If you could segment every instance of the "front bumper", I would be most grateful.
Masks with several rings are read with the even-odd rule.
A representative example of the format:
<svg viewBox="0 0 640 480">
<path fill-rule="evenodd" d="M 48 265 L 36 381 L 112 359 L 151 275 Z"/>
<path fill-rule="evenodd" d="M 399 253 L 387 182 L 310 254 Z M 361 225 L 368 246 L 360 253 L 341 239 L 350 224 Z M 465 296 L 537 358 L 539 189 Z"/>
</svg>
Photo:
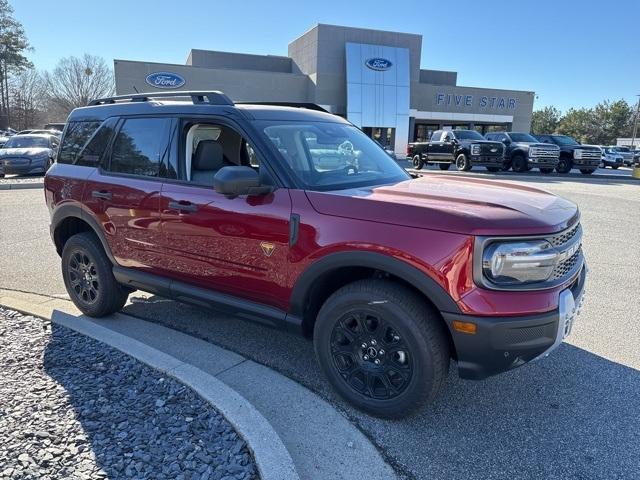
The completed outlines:
<svg viewBox="0 0 640 480">
<path fill-rule="evenodd" d="M 27 174 L 44 173 L 46 170 L 47 158 L 37 158 L 35 159 L 0 159 L 0 163 L 2 163 L 5 174 L 15 174 L 22 175 Z"/>
<path fill-rule="evenodd" d="M 504 157 L 500 156 L 476 155 L 470 155 L 469 159 L 472 166 L 497 167 L 504 167 Z"/>
<path fill-rule="evenodd" d="M 559 162 L 559 157 L 551 158 L 553 157 L 529 157 L 529 166 L 533 168 L 556 168 Z"/>
<path fill-rule="evenodd" d="M 518 317 L 480 317 L 442 312 L 451 332 L 457 356 L 459 377 L 467 379 L 480 379 L 519 367 L 530 361 L 542 358 L 558 347 L 570 332 L 575 318 L 579 313 L 582 304 L 587 271 L 584 265 L 582 270 L 570 287 L 560 292 L 559 306 L 556 310 L 542 314 Z M 475 334 L 460 333 L 452 328 L 452 321 L 472 322 L 478 326 Z"/>
</svg>

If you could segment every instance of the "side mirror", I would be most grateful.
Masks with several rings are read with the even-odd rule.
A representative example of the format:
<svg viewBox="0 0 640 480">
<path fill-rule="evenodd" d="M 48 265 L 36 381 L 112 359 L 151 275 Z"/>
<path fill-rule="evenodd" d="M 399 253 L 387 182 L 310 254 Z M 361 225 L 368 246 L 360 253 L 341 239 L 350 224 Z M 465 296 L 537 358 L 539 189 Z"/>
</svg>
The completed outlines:
<svg viewBox="0 0 640 480">
<path fill-rule="evenodd" d="M 511 143 L 510 139 L 506 138 L 505 137 L 502 141 L 503 144 L 505 145 L 509 145 Z"/>
<path fill-rule="evenodd" d="M 215 191 L 226 196 L 233 197 L 244 195 L 256 196 L 261 195 L 265 195 L 272 192 L 273 188 L 270 186 L 260 184 L 260 178 L 258 172 L 252 168 L 247 166 L 229 166 L 221 168 L 215 175 L 213 183 Z"/>
</svg>

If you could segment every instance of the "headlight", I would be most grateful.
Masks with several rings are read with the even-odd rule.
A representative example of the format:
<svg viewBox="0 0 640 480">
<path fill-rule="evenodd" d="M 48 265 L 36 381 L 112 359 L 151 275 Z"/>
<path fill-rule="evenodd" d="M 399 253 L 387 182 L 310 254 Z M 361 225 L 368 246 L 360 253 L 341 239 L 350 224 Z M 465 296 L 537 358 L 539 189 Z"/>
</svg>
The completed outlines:
<svg viewBox="0 0 640 480">
<path fill-rule="evenodd" d="M 484 250 L 482 262 L 483 275 L 491 282 L 500 286 L 517 285 L 529 283 L 542 282 L 550 278 L 558 259 L 559 252 L 553 248 L 551 244 L 545 240 L 535 240 L 531 241 L 507 242 L 495 242 L 488 245 Z"/>
<path fill-rule="evenodd" d="M 476 144 L 472 144 L 471 147 L 470 151 L 471 155 L 480 155 L 481 151 L 481 145 Z"/>
<path fill-rule="evenodd" d="M 582 159 L 583 150 L 581 149 L 575 149 L 574 152 L 574 158 L 577 159 Z"/>
</svg>

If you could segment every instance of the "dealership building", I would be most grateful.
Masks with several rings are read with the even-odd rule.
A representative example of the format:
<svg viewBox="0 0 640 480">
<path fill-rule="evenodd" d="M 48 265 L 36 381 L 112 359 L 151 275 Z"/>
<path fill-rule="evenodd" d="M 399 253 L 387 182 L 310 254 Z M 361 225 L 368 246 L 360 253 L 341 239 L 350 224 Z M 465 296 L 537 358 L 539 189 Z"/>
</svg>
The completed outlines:
<svg viewBox="0 0 640 480">
<path fill-rule="evenodd" d="M 445 128 L 474 128 L 483 133 L 490 129 L 503 129 L 529 132 L 535 92 L 459 86 L 456 72 L 421 69 L 422 35 L 319 24 L 288 44 L 288 56 L 260 55 L 192 49 L 184 65 L 122 60 L 114 60 L 116 91 L 120 94 L 169 89 L 180 90 L 220 90 L 236 101 L 300 103 L 314 103 L 335 114 L 345 117 L 381 143 L 400 153 L 405 151 L 407 142 L 427 140 L 433 130 Z"/>
</svg>

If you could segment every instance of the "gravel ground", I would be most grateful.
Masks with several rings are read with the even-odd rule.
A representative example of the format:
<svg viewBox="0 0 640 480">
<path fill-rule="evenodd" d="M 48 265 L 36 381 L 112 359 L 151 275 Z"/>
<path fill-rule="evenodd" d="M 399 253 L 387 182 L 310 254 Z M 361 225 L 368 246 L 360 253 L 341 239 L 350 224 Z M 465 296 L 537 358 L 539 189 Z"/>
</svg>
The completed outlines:
<svg viewBox="0 0 640 480">
<path fill-rule="evenodd" d="M 139 478 L 197 480 L 215 479 L 246 480 L 259 478 L 255 464 L 247 445 L 220 414 L 188 388 L 116 350 L 58 325 L 0 308 L 0 479 L 96 479 Z"/>
</svg>

